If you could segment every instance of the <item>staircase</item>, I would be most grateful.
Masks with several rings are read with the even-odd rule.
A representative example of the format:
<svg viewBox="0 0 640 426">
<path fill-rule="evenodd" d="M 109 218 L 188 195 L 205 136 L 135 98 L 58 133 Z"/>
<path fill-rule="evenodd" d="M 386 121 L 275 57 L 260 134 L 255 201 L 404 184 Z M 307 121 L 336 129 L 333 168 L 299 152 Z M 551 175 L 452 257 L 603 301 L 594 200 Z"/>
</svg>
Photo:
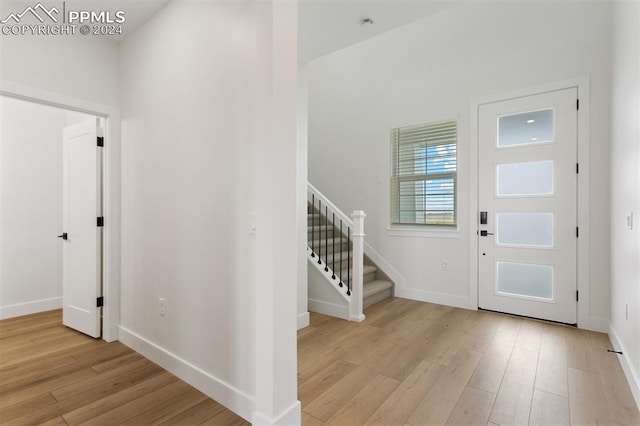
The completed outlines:
<svg viewBox="0 0 640 426">
<path fill-rule="evenodd" d="M 309 183 L 308 217 L 308 242 L 309 278 L 309 310 L 354 321 L 364 321 L 362 310 L 393 295 L 393 284 L 383 272 L 364 254 L 364 212 L 355 211 L 353 221 L 340 211 Z"/>
</svg>

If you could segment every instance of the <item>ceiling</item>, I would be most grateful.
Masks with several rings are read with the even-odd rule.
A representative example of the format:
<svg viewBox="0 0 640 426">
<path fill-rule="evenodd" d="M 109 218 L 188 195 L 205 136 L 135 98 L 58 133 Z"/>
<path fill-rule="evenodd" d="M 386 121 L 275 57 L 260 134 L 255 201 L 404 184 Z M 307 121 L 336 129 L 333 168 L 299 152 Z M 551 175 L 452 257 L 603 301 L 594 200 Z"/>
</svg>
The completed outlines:
<svg viewBox="0 0 640 426">
<path fill-rule="evenodd" d="M 299 53 L 302 61 L 307 61 L 341 49 L 348 46 L 423 18 L 449 6 L 453 0 L 299 0 Z M 171 0 L 65 0 L 66 10 L 108 11 L 115 12 L 121 10 L 126 13 L 126 20 L 123 26 L 123 34 L 119 36 L 109 36 L 108 39 L 117 42 L 125 38 L 166 5 Z M 25 7 L 33 6 L 40 1 L 47 7 L 56 7 L 62 10 L 63 0 L 2 0 L 0 4 L 0 16 L 4 18 L 11 12 L 21 12 Z M 359 21 L 368 16 L 374 20 L 373 25 L 361 25 Z"/>
<path fill-rule="evenodd" d="M 299 50 L 300 60 L 304 62 L 328 54 L 377 35 L 414 22 L 450 6 L 454 2 L 447 0 L 299 0 Z M 374 21 L 373 25 L 361 25 L 360 21 L 367 16 Z"/>
</svg>

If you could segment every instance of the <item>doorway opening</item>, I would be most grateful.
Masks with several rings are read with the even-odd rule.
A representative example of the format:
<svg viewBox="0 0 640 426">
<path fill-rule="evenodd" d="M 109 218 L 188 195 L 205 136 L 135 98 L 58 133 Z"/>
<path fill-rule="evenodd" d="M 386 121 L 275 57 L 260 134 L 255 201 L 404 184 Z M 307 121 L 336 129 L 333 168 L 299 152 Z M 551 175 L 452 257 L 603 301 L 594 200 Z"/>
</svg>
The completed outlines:
<svg viewBox="0 0 640 426">
<path fill-rule="evenodd" d="M 83 288 L 70 289 L 64 283 L 66 278 L 75 275 L 67 272 L 70 263 L 63 260 L 69 254 L 63 245 L 69 243 L 69 233 L 64 228 L 68 226 L 69 214 L 65 215 L 65 189 L 69 184 L 68 159 L 77 157 L 77 150 L 65 153 L 64 128 L 75 128 L 80 123 L 93 123 L 97 133 L 99 128 L 106 129 L 108 122 L 107 116 L 86 109 L 54 102 L 46 96 L 36 98 L 2 91 L 0 98 L 2 111 L 0 149 L 0 232 L 2 236 L 0 251 L 0 318 L 9 318 L 62 308 L 66 301 L 76 307 L 78 298 L 87 298 Z M 103 253 L 107 253 L 108 238 L 100 242 L 103 231 L 94 229 L 94 255 L 96 270 L 93 280 L 93 292 L 102 296 L 106 284 Z M 117 340 L 112 328 L 102 327 L 100 311 L 93 299 L 94 312 L 97 316 L 96 324 L 91 332 L 81 331 L 94 337 L 102 337 L 108 341 Z M 95 193 L 101 192 L 103 182 L 101 178 L 103 161 L 101 155 L 94 160 L 92 168 L 101 172 L 95 175 Z M 76 254 L 74 272 L 87 266 Z M 101 195 L 94 200 L 94 208 L 99 212 L 104 203 Z M 78 169 L 76 165 L 74 181 L 79 181 Z M 85 198 L 84 194 L 76 194 L 74 200 Z M 93 226 L 97 225 L 97 216 L 92 218 Z M 107 318 L 106 326 L 112 318 Z"/>
</svg>

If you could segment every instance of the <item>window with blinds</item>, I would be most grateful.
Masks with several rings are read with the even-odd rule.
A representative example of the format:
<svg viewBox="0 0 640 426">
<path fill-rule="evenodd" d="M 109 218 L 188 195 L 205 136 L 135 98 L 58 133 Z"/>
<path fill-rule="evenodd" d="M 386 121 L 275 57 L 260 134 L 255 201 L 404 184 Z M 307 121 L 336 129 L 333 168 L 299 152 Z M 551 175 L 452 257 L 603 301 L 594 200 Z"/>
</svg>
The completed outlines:
<svg viewBox="0 0 640 426">
<path fill-rule="evenodd" d="M 432 225 L 442 225 L 449 226 L 456 225 L 456 189 L 457 167 L 457 121 L 452 120 L 441 122 L 391 129 L 391 151 L 392 165 L 391 188 L 391 224 Z"/>
</svg>

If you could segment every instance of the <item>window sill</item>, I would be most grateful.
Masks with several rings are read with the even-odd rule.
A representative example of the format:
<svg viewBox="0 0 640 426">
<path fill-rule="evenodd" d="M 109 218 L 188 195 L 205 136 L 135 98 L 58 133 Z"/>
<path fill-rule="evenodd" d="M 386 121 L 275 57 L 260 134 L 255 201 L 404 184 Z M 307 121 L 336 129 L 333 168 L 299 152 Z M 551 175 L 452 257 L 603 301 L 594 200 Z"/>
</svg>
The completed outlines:
<svg viewBox="0 0 640 426">
<path fill-rule="evenodd" d="M 407 226 L 408 227 L 391 227 L 387 229 L 387 235 L 394 237 L 406 237 L 429 238 L 440 238 L 455 239 L 461 237 L 457 227 L 445 228 L 440 228 L 435 226 L 431 226 L 427 228 Z"/>
</svg>

